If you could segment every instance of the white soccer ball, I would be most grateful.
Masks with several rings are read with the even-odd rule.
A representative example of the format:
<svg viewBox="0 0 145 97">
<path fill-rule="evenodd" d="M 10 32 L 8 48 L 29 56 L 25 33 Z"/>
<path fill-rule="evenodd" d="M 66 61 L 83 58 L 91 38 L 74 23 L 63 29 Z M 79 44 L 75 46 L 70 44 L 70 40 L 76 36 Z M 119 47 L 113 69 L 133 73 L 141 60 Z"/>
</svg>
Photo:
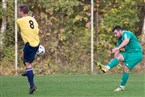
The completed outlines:
<svg viewBox="0 0 145 97">
<path fill-rule="evenodd" d="M 40 45 L 39 46 L 38 51 L 35 53 L 38 55 L 43 55 L 45 53 L 45 49 L 44 46 Z"/>
</svg>

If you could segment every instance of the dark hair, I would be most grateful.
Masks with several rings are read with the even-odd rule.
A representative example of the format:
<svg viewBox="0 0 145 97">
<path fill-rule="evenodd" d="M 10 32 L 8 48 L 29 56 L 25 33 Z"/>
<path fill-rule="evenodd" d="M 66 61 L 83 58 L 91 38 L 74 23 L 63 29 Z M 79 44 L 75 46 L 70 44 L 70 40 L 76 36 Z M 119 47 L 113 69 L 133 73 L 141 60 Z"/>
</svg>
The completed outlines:
<svg viewBox="0 0 145 97">
<path fill-rule="evenodd" d="M 123 29 L 122 28 L 121 26 L 115 26 L 112 30 L 113 33 L 115 29 L 116 30 L 118 31 Z"/>
<path fill-rule="evenodd" d="M 25 13 L 23 14 L 28 14 L 29 10 L 28 6 L 24 4 L 23 4 L 19 6 L 20 10 L 21 11 Z"/>
</svg>

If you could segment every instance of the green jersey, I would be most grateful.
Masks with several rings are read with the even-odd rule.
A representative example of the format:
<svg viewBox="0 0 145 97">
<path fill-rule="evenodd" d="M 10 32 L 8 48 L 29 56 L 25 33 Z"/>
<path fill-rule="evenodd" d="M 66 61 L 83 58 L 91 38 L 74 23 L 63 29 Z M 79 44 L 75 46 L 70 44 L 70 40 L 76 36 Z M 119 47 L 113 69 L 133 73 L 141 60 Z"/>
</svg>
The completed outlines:
<svg viewBox="0 0 145 97">
<path fill-rule="evenodd" d="M 126 52 L 139 52 L 137 51 L 142 52 L 142 48 L 140 44 L 140 43 L 137 38 L 132 32 L 124 30 L 122 36 L 118 39 L 117 46 L 119 46 L 125 39 L 129 39 L 129 43 L 124 47 Z"/>
</svg>

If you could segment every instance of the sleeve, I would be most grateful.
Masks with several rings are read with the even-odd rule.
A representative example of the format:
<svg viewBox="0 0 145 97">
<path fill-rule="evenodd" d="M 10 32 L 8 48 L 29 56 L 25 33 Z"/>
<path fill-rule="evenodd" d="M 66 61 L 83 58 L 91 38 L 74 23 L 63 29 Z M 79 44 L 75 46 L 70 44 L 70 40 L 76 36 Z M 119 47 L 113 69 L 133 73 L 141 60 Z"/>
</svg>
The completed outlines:
<svg viewBox="0 0 145 97">
<path fill-rule="evenodd" d="M 116 47 L 118 47 L 124 40 L 132 38 L 131 37 L 129 33 L 124 33 L 120 39 L 118 39 Z"/>
<path fill-rule="evenodd" d="M 130 35 L 127 33 L 126 32 L 123 36 L 123 40 L 130 39 Z"/>
<path fill-rule="evenodd" d="M 20 20 L 18 19 L 17 18 L 16 23 L 18 26 L 19 28 L 20 24 Z"/>
<path fill-rule="evenodd" d="M 20 20 L 18 19 L 17 18 L 16 23 L 18 27 L 18 31 L 20 31 Z"/>
</svg>

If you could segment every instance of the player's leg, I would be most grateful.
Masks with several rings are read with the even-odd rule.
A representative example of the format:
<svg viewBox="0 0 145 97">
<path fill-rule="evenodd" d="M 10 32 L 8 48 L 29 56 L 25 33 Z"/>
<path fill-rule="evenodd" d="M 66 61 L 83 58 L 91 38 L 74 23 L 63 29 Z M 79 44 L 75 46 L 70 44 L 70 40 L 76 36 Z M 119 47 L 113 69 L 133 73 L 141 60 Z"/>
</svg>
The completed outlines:
<svg viewBox="0 0 145 97">
<path fill-rule="evenodd" d="M 34 75 L 31 63 L 25 62 L 26 66 L 26 72 L 29 84 L 30 84 L 30 89 L 29 94 L 32 94 L 36 89 L 36 87 L 34 83 Z"/>
<path fill-rule="evenodd" d="M 30 43 L 26 43 L 23 52 L 24 50 L 24 63 L 26 67 L 26 75 L 28 79 L 29 85 L 30 83 L 30 90 L 29 94 L 32 94 L 36 89 L 36 87 L 34 83 L 34 74 L 32 68 L 32 64 L 31 64 L 35 59 L 35 55 L 38 49 L 38 45 L 37 47 L 32 47 L 28 44 Z"/>
<path fill-rule="evenodd" d="M 124 59 L 124 57 L 122 56 L 123 55 L 118 52 L 117 51 L 114 55 L 114 59 L 112 59 L 106 66 L 99 64 L 98 64 L 100 68 L 104 73 L 108 71 L 110 69 L 116 66 L 119 62 L 119 60 L 123 61 Z"/>
<path fill-rule="evenodd" d="M 116 66 L 119 62 L 120 61 L 124 61 L 124 56 L 123 58 L 122 54 L 118 51 L 114 53 L 114 59 L 111 60 L 107 65 L 109 69 L 110 69 Z"/>
<path fill-rule="evenodd" d="M 123 56 L 125 60 L 124 63 L 124 67 L 121 81 L 120 86 L 114 91 L 123 91 L 128 80 L 129 76 L 129 71 L 133 69 L 140 61 L 141 63 L 141 61 L 143 58 L 142 53 L 138 52 L 136 53 L 122 53 L 122 57 Z"/>
<path fill-rule="evenodd" d="M 124 66 L 124 71 L 123 69 L 122 79 L 120 85 L 120 87 L 124 88 L 126 84 L 129 77 L 129 73 L 130 69 L 125 65 Z"/>
<path fill-rule="evenodd" d="M 26 70 L 28 81 L 30 85 L 30 87 L 31 89 L 34 85 L 34 79 L 33 81 L 34 77 L 34 74 L 30 63 L 26 62 L 25 61 L 26 66 Z"/>
<path fill-rule="evenodd" d="M 116 91 L 123 91 L 127 82 L 129 77 L 129 73 L 130 69 L 125 65 L 124 65 L 122 77 L 120 85 L 117 89 L 113 90 Z"/>
</svg>

